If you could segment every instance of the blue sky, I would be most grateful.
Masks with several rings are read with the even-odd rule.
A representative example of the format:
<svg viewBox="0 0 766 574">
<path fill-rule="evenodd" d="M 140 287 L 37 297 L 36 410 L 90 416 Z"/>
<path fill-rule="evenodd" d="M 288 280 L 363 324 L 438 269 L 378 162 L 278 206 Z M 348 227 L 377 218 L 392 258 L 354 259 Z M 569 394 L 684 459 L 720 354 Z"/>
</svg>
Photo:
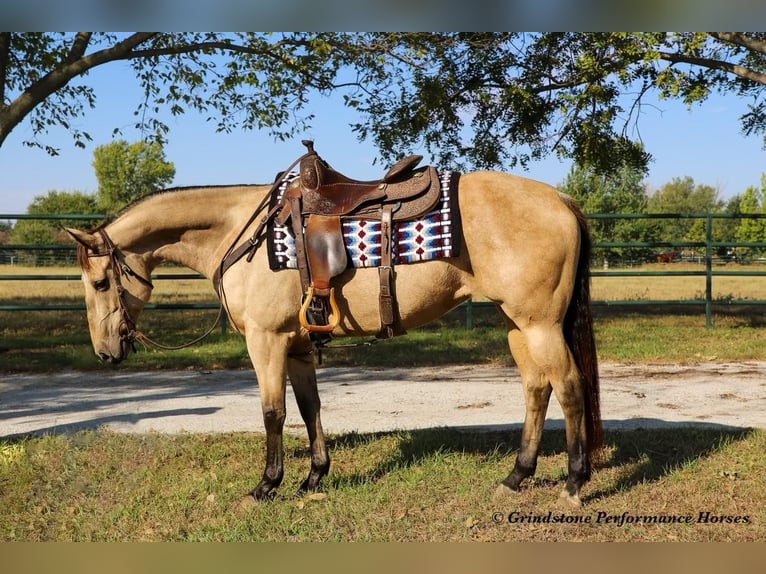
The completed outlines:
<svg viewBox="0 0 766 574">
<path fill-rule="evenodd" d="M 317 117 L 311 129 L 290 141 L 276 142 L 265 133 L 246 131 L 228 134 L 216 134 L 213 124 L 194 112 L 168 120 L 171 129 L 165 151 L 167 159 L 176 165 L 176 177 L 172 185 L 198 185 L 232 183 L 266 183 L 304 151 L 299 139 L 315 139 L 317 150 L 334 168 L 360 178 L 376 178 L 387 166 L 372 163 L 379 155 L 370 143 L 358 141 L 348 124 L 354 120 L 353 113 L 343 107 L 341 98 L 319 98 L 311 103 Z M 714 95 L 702 105 L 688 110 L 683 104 L 673 101 L 653 101 L 651 106 L 645 106 L 639 124 L 640 133 L 647 149 L 654 157 L 647 180 L 650 190 L 657 189 L 675 177 L 691 176 L 696 183 L 715 186 L 724 199 L 743 192 L 748 186 L 760 186 L 761 173 L 766 173 L 766 156 L 760 137 L 743 137 L 738 117 L 746 111 L 746 101 L 738 97 Z M 23 146 L 22 142 L 31 132 L 26 122 L 15 129 L 0 149 L 0 213 L 24 213 L 35 195 L 45 195 L 49 190 L 95 192 L 97 184 L 92 165 L 94 147 L 111 142 L 113 128 L 123 128 L 122 138 L 132 142 L 142 138 L 131 126 L 134 121 L 133 112 L 142 95 L 128 64 L 115 63 L 92 71 L 87 81 L 96 88 L 97 105 L 77 121 L 77 127 L 92 134 L 93 141 L 84 149 L 75 148 L 68 133 L 60 129 L 51 130 L 45 141 L 61 149 L 60 156 L 50 157 L 43 151 Z M 550 158 L 515 173 L 556 185 L 563 182 L 571 163 Z"/>
</svg>

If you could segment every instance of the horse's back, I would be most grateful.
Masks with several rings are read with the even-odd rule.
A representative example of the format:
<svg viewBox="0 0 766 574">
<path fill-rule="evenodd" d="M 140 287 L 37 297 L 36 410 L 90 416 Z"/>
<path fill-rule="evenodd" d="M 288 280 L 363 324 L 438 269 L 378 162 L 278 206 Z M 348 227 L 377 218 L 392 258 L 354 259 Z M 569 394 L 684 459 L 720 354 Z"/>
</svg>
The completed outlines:
<svg viewBox="0 0 766 574">
<path fill-rule="evenodd" d="M 573 213 L 562 199 L 561 194 L 555 187 L 543 182 L 508 173 L 491 171 L 478 171 L 465 174 L 461 176 L 459 193 L 461 213 L 469 211 L 471 216 L 477 215 L 480 220 L 493 220 L 503 216 L 524 220 L 531 225 L 544 225 L 554 218 L 570 219 Z"/>
</svg>

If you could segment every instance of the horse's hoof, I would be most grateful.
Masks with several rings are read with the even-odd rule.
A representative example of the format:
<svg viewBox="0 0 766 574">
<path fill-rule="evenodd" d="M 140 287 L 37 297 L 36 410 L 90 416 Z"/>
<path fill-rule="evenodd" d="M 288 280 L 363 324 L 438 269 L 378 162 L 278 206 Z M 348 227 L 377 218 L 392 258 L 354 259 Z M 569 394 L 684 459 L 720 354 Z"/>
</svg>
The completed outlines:
<svg viewBox="0 0 766 574">
<path fill-rule="evenodd" d="M 264 480 L 262 480 L 250 494 L 256 501 L 270 501 L 275 499 L 277 495 L 277 489 L 279 482 L 274 483 Z"/>
<path fill-rule="evenodd" d="M 571 496 L 565 488 L 561 493 L 559 499 L 559 505 L 569 510 L 576 510 L 581 508 L 582 504 L 581 500 L 577 494 Z"/>
<path fill-rule="evenodd" d="M 495 490 L 493 497 L 493 500 L 503 500 L 512 497 L 517 497 L 520 490 L 514 490 L 502 482 Z"/>
</svg>

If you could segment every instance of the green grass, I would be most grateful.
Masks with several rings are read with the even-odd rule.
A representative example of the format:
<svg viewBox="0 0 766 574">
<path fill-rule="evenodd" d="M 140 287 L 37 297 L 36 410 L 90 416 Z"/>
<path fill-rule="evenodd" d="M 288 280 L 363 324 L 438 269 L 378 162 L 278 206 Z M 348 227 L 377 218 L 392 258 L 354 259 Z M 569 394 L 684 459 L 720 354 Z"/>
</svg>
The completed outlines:
<svg viewBox="0 0 766 574">
<path fill-rule="evenodd" d="M 286 437 L 286 477 L 276 501 L 244 505 L 242 496 L 254 486 L 260 470 L 253 462 L 264 449 L 264 437 L 250 433 L 203 435 L 129 435 L 87 430 L 70 435 L 0 441 L 0 540 L 51 541 L 350 541 L 498 541 L 609 540 L 752 541 L 766 538 L 766 509 L 762 479 L 766 470 L 766 432 L 697 428 L 629 431 L 609 433 L 607 462 L 583 491 L 585 506 L 581 511 L 563 511 L 554 504 L 564 480 L 563 432 L 546 432 L 537 474 L 514 499 L 494 500 L 491 493 L 512 465 L 519 432 L 473 432 L 437 430 L 338 436 L 329 439 L 334 464 L 319 496 L 297 497 L 293 495 L 309 466 L 305 440 Z M 748 524 L 594 524 L 599 511 L 612 515 L 693 515 L 708 511 L 716 515 L 748 516 Z M 508 524 L 507 515 L 514 510 L 523 515 L 543 516 L 549 513 L 591 517 L 591 524 Z"/>
<path fill-rule="evenodd" d="M 702 361 L 766 359 L 766 328 L 753 322 L 753 317 L 740 317 L 720 316 L 715 318 L 713 327 L 709 329 L 704 328 L 704 318 L 690 315 L 648 316 L 634 315 L 598 318 L 595 323 L 598 353 L 601 358 L 612 361 L 633 363 L 650 362 L 664 362 L 685 363 Z"/>
<path fill-rule="evenodd" d="M 696 315 L 632 315 L 596 316 L 595 327 L 598 353 L 600 360 L 626 362 L 685 362 L 727 360 L 766 360 L 766 331 L 755 316 L 717 316 L 711 329 L 704 329 L 704 318 Z M 395 339 L 354 348 L 328 348 L 322 352 L 322 363 L 329 366 L 398 366 L 456 364 L 512 364 L 500 318 L 493 309 L 475 309 L 474 329 L 464 328 L 464 310 L 456 310 L 440 320 Z M 91 349 L 84 312 L 14 312 L 6 315 L 7 321 L 0 326 L 0 372 L 28 372 L 66 369 L 89 370 L 106 368 L 95 357 Z M 193 347 L 177 351 L 161 351 L 137 346 L 138 352 L 116 368 L 123 369 L 183 369 L 187 368 L 224 369 L 250 369 L 244 340 L 240 335 L 230 332 L 223 334 L 217 330 L 207 340 Z M 149 310 L 141 317 L 140 326 L 147 334 L 166 344 L 178 344 L 194 339 L 215 319 L 215 311 L 181 311 Z M 350 342 L 339 338 L 338 345 Z"/>
<path fill-rule="evenodd" d="M 269 504 L 242 505 L 242 497 L 259 481 L 265 437 L 249 433 L 158 435 L 125 435 L 99 430 L 62 435 L 0 440 L 0 540 L 119 541 L 159 540 L 276 541 L 541 541 L 556 540 L 749 541 L 766 539 L 766 516 L 763 484 L 765 432 L 706 427 L 609 432 L 606 462 L 583 492 L 586 508 L 571 515 L 595 518 L 599 511 L 615 514 L 658 515 L 713 513 L 749 517 L 749 524 L 636 525 L 594 524 L 509 524 L 505 518 L 513 511 L 535 516 L 561 512 L 554 504 L 566 476 L 563 432 L 545 432 L 537 474 L 514 500 L 494 501 L 491 494 L 513 465 L 520 432 L 469 432 L 448 429 L 329 437 L 333 465 L 320 497 L 293 497 L 309 466 L 306 439 L 286 436 L 286 476 L 278 498 Z M 595 327 L 600 360 L 639 363 L 766 359 L 766 331 L 762 312 L 714 317 L 714 329 L 705 329 L 702 315 L 623 314 L 597 308 Z M 462 310 L 402 337 L 357 349 L 331 348 L 323 353 L 324 365 L 371 367 L 454 364 L 511 364 L 500 319 L 493 310 L 476 310 L 474 329 L 465 329 Z M 0 372 L 104 369 L 91 350 L 84 312 L 8 312 L 0 323 Z M 243 339 L 238 334 L 217 332 L 200 345 L 180 351 L 142 350 L 117 369 L 250 368 Z M 215 311 L 151 311 L 141 316 L 140 329 L 165 343 L 176 344 L 195 338 L 215 318 Z"/>
</svg>

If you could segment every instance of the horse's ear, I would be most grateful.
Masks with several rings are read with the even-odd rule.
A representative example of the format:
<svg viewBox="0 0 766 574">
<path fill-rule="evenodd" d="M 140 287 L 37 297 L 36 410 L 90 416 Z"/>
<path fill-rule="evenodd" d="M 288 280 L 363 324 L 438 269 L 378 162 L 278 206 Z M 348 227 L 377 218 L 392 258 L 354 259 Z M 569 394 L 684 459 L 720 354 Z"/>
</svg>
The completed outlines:
<svg viewBox="0 0 766 574">
<path fill-rule="evenodd" d="M 65 231 L 77 242 L 87 248 L 95 251 L 98 247 L 99 241 L 98 237 L 90 233 L 84 231 L 71 228 L 64 228 Z"/>
</svg>

